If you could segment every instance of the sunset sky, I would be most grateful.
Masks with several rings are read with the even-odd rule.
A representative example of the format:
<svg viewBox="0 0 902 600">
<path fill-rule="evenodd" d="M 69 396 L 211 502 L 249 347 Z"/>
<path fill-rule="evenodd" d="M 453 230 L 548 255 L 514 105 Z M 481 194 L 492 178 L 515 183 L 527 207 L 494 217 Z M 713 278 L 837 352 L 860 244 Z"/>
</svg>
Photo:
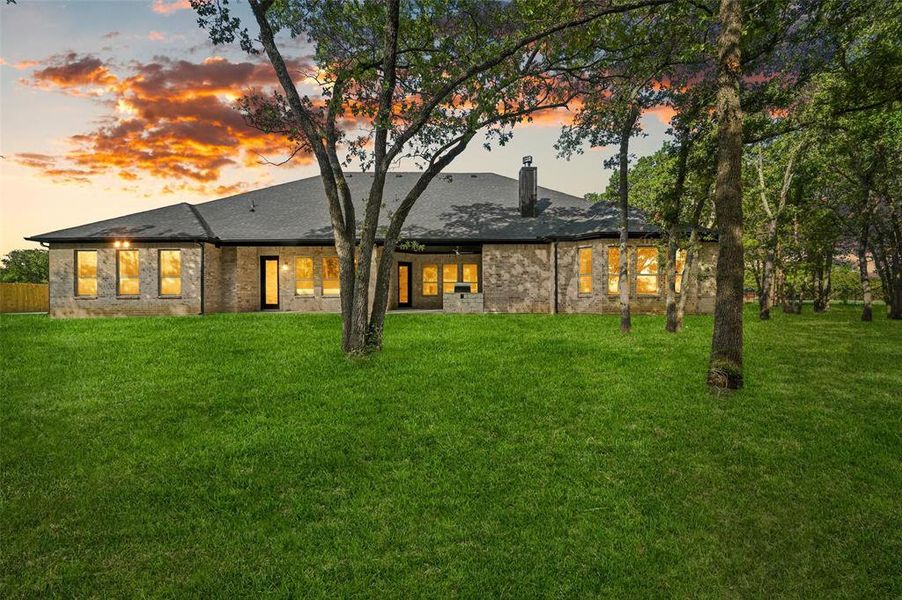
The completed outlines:
<svg viewBox="0 0 902 600">
<path fill-rule="evenodd" d="M 237 47 L 212 47 L 185 0 L 121 1 L 24 1 L 0 7 L 0 229 L 0 254 L 15 248 L 36 246 L 22 237 L 183 201 L 199 202 L 316 174 L 316 168 L 303 158 L 280 167 L 260 164 L 260 154 L 274 161 L 286 158 L 286 145 L 247 127 L 231 105 L 246 88 L 271 86 L 274 76 L 265 58 L 248 56 Z M 568 162 L 557 158 L 553 146 L 567 113 L 542 120 L 519 127 L 512 143 L 489 152 L 475 141 L 448 171 L 490 171 L 515 178 L 524 154 L 534 155 L 541 185 L 578 195 L 603 189 L 612 171 L 603 169 L 603 161 L 616 152 L 612 146 L 592 149 Z M 632 142 L 638 156 L 658 149 L 666 132 L 666 113 L 657 110 L 642 118 L 646 136 Z M 300 42 L 285 38 L 283 52 L 301 66 L 309 50 Z"/>
</svg>

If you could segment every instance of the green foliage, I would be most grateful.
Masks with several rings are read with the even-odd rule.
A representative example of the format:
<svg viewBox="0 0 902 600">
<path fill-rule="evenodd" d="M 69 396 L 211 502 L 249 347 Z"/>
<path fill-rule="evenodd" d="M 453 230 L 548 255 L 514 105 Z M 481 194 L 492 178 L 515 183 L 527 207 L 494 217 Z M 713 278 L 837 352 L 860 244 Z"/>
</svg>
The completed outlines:
<svg viewBox="0 0 902 600">
<path fill-rule="evenodd" d="M 19 249 L 11 251 L 0 260 L 0 282 L 11 283 L 47 283 L 49 271 L 49 255 L 47 250 L 41 249 Z"/>
<path fill-rule="evenodd" d="M 825 315 L 775 315 L 765 324 L 746 311 L 745 388 L 725 401 L 710 395 L 704 381 L 713 319 L 689 316 L 679 337 L 665 333 L 661 316 L 634 316 L 632 336 L 620 336 L 615 315 L 389 315 L 384 352 L 361 362 L 345 360 L 337 345 L 338 315 L 217 314 L 205 317 L 62 320 L 4 316 L 0 321 L 0 415 L 3 509 L 0 513 L 0 597 L 87 596 L 521 597 L 674 597 L 893 596 L 902 584 L 897 558 L 902 470 L 896 444 L 902 417 L 901 328 L 876 310 L 874 323 L 860 323 L 857 309 L 838 307 Z"/>
<path fill-rule="evenodd" d="M 857 268 L 853 268 L 845 265 L 838 264 L 833 267 L 831 276 L 832 280 L 832 295 L 833 299 L 847 303 L 853 301 L 861 301 L 863 292 L 859 273 Z"/>
</svg>

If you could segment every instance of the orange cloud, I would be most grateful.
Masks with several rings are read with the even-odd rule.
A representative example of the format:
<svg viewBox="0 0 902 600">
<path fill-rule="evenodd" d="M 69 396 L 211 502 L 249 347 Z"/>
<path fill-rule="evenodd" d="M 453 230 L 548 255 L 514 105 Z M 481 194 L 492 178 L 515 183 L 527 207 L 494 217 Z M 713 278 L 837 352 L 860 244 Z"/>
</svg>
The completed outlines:
<svg viewBox="0 0 902 600">
<path fill-rule="evenodd" d="M 166 36 L 163 32 L 155 31 L 149 31 L 147 38 L 151 41 L 164 41 Z"/>
<path fill-rule="evenodd" d="M 71 53 L 62 58 L 52 56 L 48 66 L 37 71 L 24 83 L 36 88 L 95 98 L 108 111 L 96 129 L 68 137 L 70 149 L 60 156 L 25 153 L 14 155 L 14 160 L 56 181 L 84 183 L 93 175 L 112 173 L 126 181 L 134 181 L 142 176 L 166 180 L 168 189 L 174 191 L 233 191 L 216 184 L 226 166 L 258 165 L 259 155 L 284 156 L 291 150 L 282 136 L 263 133 L 248 126 L 234 107 L 234 101 L 247 87 L 268 87 L 274 84 L 274 75 L 269 64 L 245 62 L 234 63 L 222 58 L 208 59 L 200 63 L 162 58 L 149 63 L 131 63 L 125 71 L 114 74 L 111 66 L 92 56 L 81 56 Z M 312 157 L 299 155 L 294 160 L 310 162 Z M 294 62 L 292 68 L 301 69 L 304 65 Z"/>
<path fill-rule="evenodd" d="M 152 9 L 155 13 L 167 15 L 180 10 L 190 9 L 191 8 L 189 0 L 153 0 Z"/>
<path fill-rule="evenodd" d="M 676 112 L 672 106 L 668 105 L 658 105 L 645 110 L 643 114 L 651 115 L 658 119 L 663 125 L 669 125 L 676 114 Z"/>
<path fill-rule="evenodd" d="M 31 79 L 20 80 L 25 84 L 39 89 L 50 90 L 58 90 L 73 96 L 96 96 L 109 92 L 118 82 L 117 77 L 111 73 L 105 63 L 98 58 L 91 55 L 79 55 L 73 52 L 67 54 L 52 56 L 44 62 L 47 66 L 34 72 Z"/>
</svg>

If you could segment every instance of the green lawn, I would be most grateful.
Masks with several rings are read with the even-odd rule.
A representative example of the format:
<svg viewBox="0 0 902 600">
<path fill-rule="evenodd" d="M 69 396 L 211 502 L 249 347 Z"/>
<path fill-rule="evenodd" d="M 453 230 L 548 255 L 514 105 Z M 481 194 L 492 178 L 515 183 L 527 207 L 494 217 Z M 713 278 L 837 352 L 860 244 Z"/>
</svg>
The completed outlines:
<svg viewBox="0 0 902 600">
<path fill-rule="evenodd" d="M 902 589 L 902 324 L 882 317 L 869 324 L 858 321 L 858 309 L 837 307 L 824 315 L 783 316 L 761 324 L 749 309 L 746 327 L 746 389 L 732 396 L 714 397 L 703 386 L 712 324 L 710 317 L 689 317 L 682 335 L 664 334 L 662 317 L 635 317 L 633 336 L 620 336 L 616 316 L 389 315 L 385 351 L 367 361 L 349 362 L 338 351 L 339 318 L 331 315 L 252 314 L 173 318 L 54 320 L 39 316 L 2 317 L 0 596 L 69 595 L 193 595 L 230 594 L 422 596 L 835 596 L 899 597 Z"/>
</svg>

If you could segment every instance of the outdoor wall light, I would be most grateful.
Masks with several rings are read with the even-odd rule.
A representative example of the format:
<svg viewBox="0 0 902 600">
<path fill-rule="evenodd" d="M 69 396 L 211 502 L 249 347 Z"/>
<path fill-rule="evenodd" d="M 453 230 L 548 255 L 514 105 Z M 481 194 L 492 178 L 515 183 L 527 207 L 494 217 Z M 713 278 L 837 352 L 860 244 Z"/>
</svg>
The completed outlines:
<svg viewBox="0 0 902 600">
<path fill-rule="evenodd" d="M 126 248 L 130 247 L 130 243 L 129 241 L 125 241 L 123 242 L 122 243 L 123 247 Z"/>
<path fill-rule="evenodd" d="M 289 267 L 288 263 L 284 263 L 282 266 L 282 270 L 285 271 L 287 271 Z"/>
<path fill-rule="evenodd" d="M 117 241 L 114 242 L 114 246 L 117 248 L 120 248 L 121 244 L 121 242 L 117 240 Z"/>
</svg>

